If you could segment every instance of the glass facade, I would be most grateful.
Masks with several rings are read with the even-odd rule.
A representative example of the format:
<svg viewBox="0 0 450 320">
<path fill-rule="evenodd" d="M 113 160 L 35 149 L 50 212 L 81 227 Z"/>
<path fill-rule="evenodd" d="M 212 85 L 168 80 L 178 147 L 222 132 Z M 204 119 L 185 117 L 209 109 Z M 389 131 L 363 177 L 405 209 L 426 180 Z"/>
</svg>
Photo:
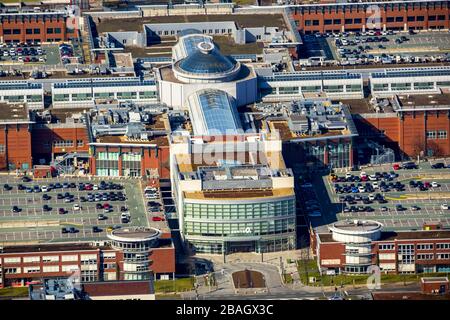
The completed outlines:
<svg viewBox="0 0 450 320">
<path fill-rule="evenodd" d="M 141 176 L 141 165 L 142 155 L 139 153 L 125 153 L 123 154 L 122 155 L 122 176 L 130 176 L 134 177 Z"/>
<path fill-rule="evenodd" d="M 99 152 L 96 159 L 96 174 L 99 176 L 119 176 L 119 153 L 117 152 Z"/>
<path fill-rule="evenodd" d="M 278 199 L 268 202 L 228 204 L 227 203 L 219 204 L 195 203 L 184 202 L 184 223 L 183 228 L 185 237 L 195 248 L 196 252 L 222 253 L 222 250 L 231 251 L 235 248 L 240 247 L 245 251 L 275 251 L 291 249 L 295 247 L 295 197 L 287 199 Z"/>
</svg>

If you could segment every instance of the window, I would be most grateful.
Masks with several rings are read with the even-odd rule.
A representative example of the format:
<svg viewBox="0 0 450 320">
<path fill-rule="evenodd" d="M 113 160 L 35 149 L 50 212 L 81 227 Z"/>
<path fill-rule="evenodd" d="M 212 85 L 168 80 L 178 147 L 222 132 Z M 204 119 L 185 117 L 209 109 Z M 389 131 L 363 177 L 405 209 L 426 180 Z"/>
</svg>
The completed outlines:
<svg viewBox="0 0 450 320">
<path fill-rule="evenodd" d="M 447 131 L 443 130 L 439 130 L 438 133 L 438 139 L 447 139 Z"/>
<path fill-rule="evenodd" d="M 38 256 L 28 256 L 23 258 L 23 263 L 29 263 L 40 262 L 40 257 Z"/>
<path fill-rule="evenodd" d="M 24 273 L 39 273 L 41 270 L 39 266 L 33 266 L 29 267 L 24 267 Z"/>
<path fill-rule="evenodd" d="M 417 254 L 417 260 L 431 260 L 435 257 L 434 256 L 433 254 Z"/>
<path fill-rule="evenodd" d="M 313 20 L 313 26 L 318 26 L 319 24 L 319 20 Z"/>
<path fill-rule="evenodd" d="M 411 88 L 411 83 L 392 83 L 391 85 L 391 89 L 394 90 L 410 90 Z"/>
<path fill-rule="evenodd" d="M 53 34 L 54 31 L 53 28 L 47 28 L 47 34 Z"/>
<path fill-rule="evenodd" d="M 26 34 L 29 35 L 33 34 L 33 29 L 26 29 Z"/>
<path fill-rule="evenodd" d="M 55 147 L 73 147 L 73 140 L 56 140 L 58 141 L 54 141 L 53 143 Z"/>
<path fill-rule="evenodd" d="M 353 24 L 353 19 L 345 19 L 345 24 Z"/>
<path fill-rule="evenodd" d="M 84 146 L 84 141 L 82 140 L 77 140 L 77 147 L 81 147 Z"/>
<path fill-rule="evenodd" d="M 4 29 L 3 32 L 4 35 L 11 35 L 12 33 L 11 29 Z"/>
<path fill-rule="evenodd" d="M 387 17 L 387 20 L 385 21 L 390 22 L 394 22 L 394 17 Z"/>
<path fill-rule="evenodd" d="M 403 17 L 396 17 L 395 20 L 397 22 L 403 22 Z"/>
<path fill-rule="evenodd" d="M 19 29 L 13 29 L 13 34 L 17 35 L 20 34 L 21 34 L 21 30 Z"/>
<path fill-rule="evenodd" d="M 436 21 L 436 16 L 429 16 L 428 20 L 431 21 Z"/>
<path fill-rule="evenodd" d="M 362 19 L 360 18 L 355 18 L 354 20 L 354 24 L 358 24 L 362 23 Z"/>
<path fill-rule="evenodd" d="M 445 19 L 445 15 L 438 15 L 437 19 L 440 21 L 444 21 Z"/>
<path fill-rule="evenodd" d="M 34 30 L 33 28 L 33 33 L 36 34 L 40 34 L 40 29 L 39 28 L 35 28 Z"/>
<path fill-rule="evenodd" d="M 5 152 L 5 145 L 4 144 L 0 144 L 0 154 L 4 154 Z"/>
<path fill-rule="evenodd" d="M 324 25 L 331 25 L 332 24 L 332 20 L 331 19 L 327 19 L 325 20 L 324 21 Z"/>
<path fill-rule="evenodd" d="M 55 272 L 59 272 L 60 270 L 59 271 L 59 266 L 44 266 L 43 268 L 43 272 L 46 273 Z"/>
<path fill-rule="evenodd" d="M 379 246 L 379 250 L 394 250 L 395 246 L 394 244 L 380 244 Z"/>
<path fill-rule="evenodd" d="M 55 255 L 56 256 L 44 256 L 43 255 L 42 260 L 44 263 L 53 262 L 58 262 L 59 260 L 59 256 Z"/>
<path fill-rule="evenodd" d="M 21 273 L 21 268 L 4 268 L 4 273 L 7 274 L 16 274 Z"/>
<path fill-rule="evenodd" d="M 63 255 L 62 254 L 61 261 L 65 262 L 66 261 L 78 261 L 78 256 L 76 255 Z"/>
<path fill-rule="evenodd" d="M 21 261 L 20 257 L 12 257 L 10 258 L 5 258 L 3 259 L 3 263 L 20 263 Z"/>
<path fill-rule="evenodd" d="M 448 253 L 437 253 L 436 258 L 439 260 L 450 259 L 450 254 Z"/>
<path fill-rule="evenodd" d="M 389 89 L 389 84 L 373 84 L 373 91 L 388 91 Z"/>
<path fill-rule="evenodd" d="M 416 21 L 424 21 L 424 16 L 417 16 L 416 19 Z"/>
<path fill-rule="evenodd" d="M 73 272 L 78 270 L 79 269 L 77 265 L 62 265 L 62 270 L 60 271 L 65 272 Z"/>
<path fill-rule="evenodd" d="M 427 139 L 436 139 L 437 137 L 437 132 L 435 131 L 427 131 L 426 133 Z"/>
<path fill-rule="evenodd" d="M 407 19 L 408 22 L 414 22 L 416 17 L 414 16 L 408 16 Z"/>
<path fill-rule="evenodd" d="M 432 250 L 433 248 L 433 244 L 418 244 L 417 246 L 417 250 Z"/>
<path fill-rule="evenodd" d="M 333 23 L 336 25 L 337 24 L 341 24 L 341 19 L 334 19 Z"/>
<path fill-rule="evenodd" d="M 436 249 L 450 249 L 450 243 L 437 243 L 436 245 Z"/>
</svg>

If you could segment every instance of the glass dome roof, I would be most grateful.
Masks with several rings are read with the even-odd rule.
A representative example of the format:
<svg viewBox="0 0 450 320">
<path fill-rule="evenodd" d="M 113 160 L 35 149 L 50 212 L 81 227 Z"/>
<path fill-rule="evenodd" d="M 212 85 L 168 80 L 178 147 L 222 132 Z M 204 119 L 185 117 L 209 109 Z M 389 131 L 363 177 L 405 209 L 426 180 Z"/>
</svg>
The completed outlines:
<svg viewBox="0 0 450 320">
<path fill-rule="evenodd" d="M 216 49 L 212 43 L 208 42 L 202 42 L 198 44 L 198 49 L 179 63 L 179 68 L 185 72 L 189 73 L 198 74 L 210 74 L 225 73 L 233 70 L 235 66 L 235 62 L 228 58 L 224 56 Z"/>
</svg>

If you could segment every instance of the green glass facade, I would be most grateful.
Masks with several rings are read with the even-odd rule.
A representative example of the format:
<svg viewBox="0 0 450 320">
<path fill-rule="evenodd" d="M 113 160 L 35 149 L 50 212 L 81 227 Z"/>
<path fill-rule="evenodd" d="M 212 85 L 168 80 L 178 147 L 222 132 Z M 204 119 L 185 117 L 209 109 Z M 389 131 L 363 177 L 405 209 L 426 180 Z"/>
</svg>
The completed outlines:
<svg viewBox="0 0 450 320">
<path fill-rule="evenodd" d="M 184 218 L 183 231 L 185 237 L 196 252 L 213 253 L 218 253 L 238 251 L 247 251 L 266 252 L 287 250 L 295 248 L 295 196 L 279 198 L 272 201 L 258 202 L 251 201 L 239 203 L 224 202 L 220 203 L 198 203 L 185 201 L 183 211 Z"/>
</svg>

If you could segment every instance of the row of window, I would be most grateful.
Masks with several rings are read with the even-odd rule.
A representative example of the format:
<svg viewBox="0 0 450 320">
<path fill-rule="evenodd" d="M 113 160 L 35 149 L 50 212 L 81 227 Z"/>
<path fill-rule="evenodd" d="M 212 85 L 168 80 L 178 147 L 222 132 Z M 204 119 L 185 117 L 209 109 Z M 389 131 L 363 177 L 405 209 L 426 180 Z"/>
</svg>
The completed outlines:
<svg viewBox="0 0 450 320">
<path fill-rule="evenodd" d="M 434 254 L 417 254 L 417 260 L 433 260 L 434 258 Z M 450 259 L 450 254 L 448 253 L 437 253 L 436 255 L 436 259 L 439 260 L 446 260 Z"/>
<path fill-rule="evenodd" d="M 427 139 L 447 139 L 447 131 L 445 130 L 434 130 L 432 131 L 427 131 L 426 134 Z"/>
<path fill-rule="evenodd" d="M 19 35 L 22 33 L 21 29 L 4 29 L 3 32 L 4 35 L 9 35 L 13 34 L 14 35 Z M 33 28 L 28 28 L 24 31 L 27 35 L 36 34 L 41 34 L 41 30 L 40 28 L 36 28 L 32 29 Z M 60 34 L 62 33 L 62 29 L 60 28 L 47 28 L 46 31 L 47 34 Z"/>
<path fill-rule="evenodd" d="M 42 102 L 43 100 L 42 96 L 40 95 L 12 95 L 10 96 L 4 96 L 3 99 L 4 101 L 13 102 Z"/>
<path fill-rule="evenodd" d="M 354 24 L 362 24 L 362 18 L 356 18 L 354 19 L 324 19 L 323 22 L 324 25 L 341 25 L 344 20 L 345 25 Z M 386 17 L 386 22 L 382 17 L 374 20 L 379 23 L 388 22 L 386 23 L 400 22 L 404 22 L 404 16 L 398 16 L 396 17 Z M 408 22 L 421 22 L 425 21 L 425 16 L 408 16 L 407 19 Z M 428 21 L 445 21 L 447 16 L 443 15 L 435 15 L 428 17 Z M 320 20 L 305 20 L 305 26 L 320 26 Z M 373 22 L 372 18 L 366 18 L 365 23 Z"/>
<path fill-rule="evenodd" d="M 203 34 L 224 34 L 226 33 L 230 34 L 234 31 L 231 29 L 205 29 L 201 30 Z M 177 30 L 166 30 L 164 31 L 157 31 L 156 33 L 161 36 L 162 35 L 166 36 L 171 35 L 175 35 L 179 33 L 181 31 Z"/>
<path fill-rule="evenodd" d="M 117 97 L 117 99 L 148 99 L 157 97 L 156 91 L 145 91 L 141 92 L 118 92 L 115 94 L 112 92 L 98 93 L 94 93 L 94 98 L 97 99 L 113 99 Z M 88 93 L 79 93 L 77 94 L 55 94 L 53 98 L 54 101 L 85 101 L 90 100 L 93 98 L 92 94 Z"/>
<path fill-rule="evenodd" d="M 431 250 L 434 248 L 434 244 L 417 244 L 417 250 Z M 394 250 L 395 248 L 395 244 L 379 244 L 378 248 L 380 249 L 378 250 Z M 403 251 L 410 251 L 410 252 L 414 250 L 414 245 L 408 245 L 410 244 L 406 245 L 399 245 L 399 249 Z M 450 243 L 437 243 L 436 245 L 436 249 L 450 249 Z"/>
</svg>

